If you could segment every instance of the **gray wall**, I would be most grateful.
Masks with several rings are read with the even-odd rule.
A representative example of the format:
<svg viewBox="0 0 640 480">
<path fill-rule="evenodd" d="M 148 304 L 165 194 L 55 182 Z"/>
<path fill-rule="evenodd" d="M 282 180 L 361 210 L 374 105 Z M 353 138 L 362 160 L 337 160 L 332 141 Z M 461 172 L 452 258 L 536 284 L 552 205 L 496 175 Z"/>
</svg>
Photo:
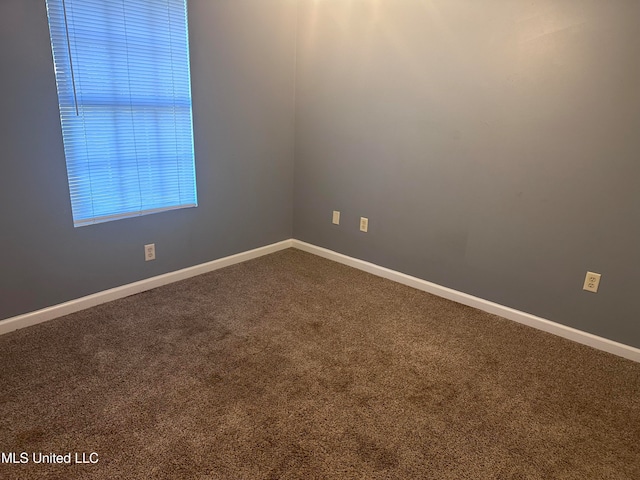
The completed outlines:
<svg viewBox="0 0 640 480">
<path fill-rule="evenodd" d="M 196 161 L 199 207 L 74 229 L 72 223 L 49 34 L 44 0 L 1 0 L 0 11 L 0 167 L 0 320 L 120 285 L 290 238 L 292 230 L 295 15 L 295 3 L 290 0 L 255 1 L 251 0 L 188 0 L 189 10 Z M 144 262 L 143 244 L 156 243 L 157 261 Z"/>
<path fill-rule="evenodd" d="M 640 188 L 640 55 L 640 3 L 636 1 L 414 0 L 295 0 L 189 0 L 195 140 L 200 207 L 80 228 L 72 225 L 44 0 L 3 0 L 0 4 L 0 189 L 0 320 L 127 283 L 289 238 L 298 238 L 640 348 L 640 303 L 634 299 L 640 283 L 634 269 L 640 264 Z M 586 269 L 604 274 L 599 294 L 580 290 Z M 156 242 L 158 260 L 144 263 L 142 245 Z M 370 218 L 369 234 L 356 230 L 360 215 Z M 331 226 L 331 210 L 342 210 L 342 226 Z"/>
<path fill-rule="evenodd" d="M 301 0 L 299 9 L 296 106 L 296 151 L 294 207 L 294 237 L 620 342 L 640 347 L 640 274 L 640 94 L 640 1 L 544 0 L 391 0 Z M 587 269 L 603 274 L 599 294 L 581 291 Z M 359 216 L 369 217 L 369 234 L 358 232 Z M 342 211 L 342 225 L 331 226 L 331 210 Z"/>
</svg>

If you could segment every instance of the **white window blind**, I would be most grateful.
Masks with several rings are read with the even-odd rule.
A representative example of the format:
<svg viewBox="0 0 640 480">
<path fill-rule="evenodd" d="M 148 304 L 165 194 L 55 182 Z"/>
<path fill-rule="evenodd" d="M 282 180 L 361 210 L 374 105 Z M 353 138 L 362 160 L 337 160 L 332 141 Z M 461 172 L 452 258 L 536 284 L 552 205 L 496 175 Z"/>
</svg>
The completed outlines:
<svg viewBox="0 0 640 480">
<path fill-rule="evenodd" d="M 47 0 L 47 6 L 74 223 L 79 226 L 138 215 L 197 205 L 194 157 L 186 0 Z"/>
</svg>

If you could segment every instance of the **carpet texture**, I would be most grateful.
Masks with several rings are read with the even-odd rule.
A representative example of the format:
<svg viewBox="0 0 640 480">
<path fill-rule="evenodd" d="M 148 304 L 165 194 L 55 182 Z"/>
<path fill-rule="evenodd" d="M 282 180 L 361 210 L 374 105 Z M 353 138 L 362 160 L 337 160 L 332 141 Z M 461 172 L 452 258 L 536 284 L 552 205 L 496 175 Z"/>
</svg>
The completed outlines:
<svg viewBox="0 0 640 480">
<path fill-rule="evenodd" d="M 29 464 L 0 464 L 1 479 L 524 479 L 640 479 L 640 365 L 297 250 L 290 249 L 113 302 L 0 337 L 0 452 L 28 453 Z M 32 454 L 98 453 L 97 464 L 34 464 Z"/>
</svg>

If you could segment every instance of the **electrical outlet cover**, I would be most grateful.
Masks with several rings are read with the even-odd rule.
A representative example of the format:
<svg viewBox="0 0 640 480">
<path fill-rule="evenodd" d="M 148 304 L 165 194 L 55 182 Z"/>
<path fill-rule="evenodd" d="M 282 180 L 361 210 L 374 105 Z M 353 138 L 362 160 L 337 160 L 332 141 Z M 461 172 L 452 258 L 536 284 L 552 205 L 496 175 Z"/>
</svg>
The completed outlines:
<svg viewBox="0 0 640 480">
<path fill-rule="evenodd" d="M 148 261 L 155 260 L 156 257 L 155 252 L 155 244 L 148 244 L 144 246 L 145 252 L 145 261 Z"/>
<path fill-rule="evenodd" d="M 601 277 L 601 274 L 592 272 L 587 272 L 584 283 L 583 289 L 590 292 L 597 293 Z"/>
</svg>

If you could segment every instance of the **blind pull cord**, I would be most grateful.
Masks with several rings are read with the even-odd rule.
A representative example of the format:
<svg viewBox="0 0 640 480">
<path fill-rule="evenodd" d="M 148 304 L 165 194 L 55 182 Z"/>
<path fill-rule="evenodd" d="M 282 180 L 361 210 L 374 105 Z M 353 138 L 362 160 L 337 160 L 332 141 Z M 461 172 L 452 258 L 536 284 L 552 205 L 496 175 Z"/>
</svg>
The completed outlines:
<svg viewBox="0 0 640 480">
<path fill-rule="evenodd" d="M 76 116 L 79 116 L 79 111 L 77 99 L 77 94 L 75 82 L 75 78 L 73 64 L 70 42 L 69 30 L 68 26 L 67 17 L 67 13 L 65 0 L 62 0 L 66 36 L 69 58 L 74 99 L 75 108 L 76 112 Z"/>
</svg>

